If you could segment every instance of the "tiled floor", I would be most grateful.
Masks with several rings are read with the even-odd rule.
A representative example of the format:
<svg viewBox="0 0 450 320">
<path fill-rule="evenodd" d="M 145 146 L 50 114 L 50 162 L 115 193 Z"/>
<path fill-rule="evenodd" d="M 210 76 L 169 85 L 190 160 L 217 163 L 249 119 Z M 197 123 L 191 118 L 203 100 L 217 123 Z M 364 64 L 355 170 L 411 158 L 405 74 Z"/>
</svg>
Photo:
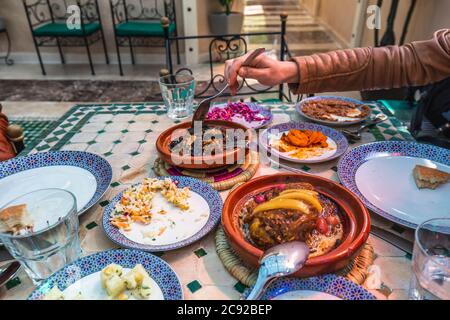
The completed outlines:
<svg viewBox="0 0 450 320">
<path fill-rule="evenodd" d="M 300 55 L 308 55 L 313 53 L 329 51 L 339 49 L 340 45 L 334 40 L 330 32 L 321 25 L 312 17 L 308 13 L 305 9 L 301 7 L 298 0 L 246 0 L 244 27 L 244 32 L 275 32 L 280 30 L 280 13 L 288 13 L 287 32 L 286 36 L 291 54 L 295 56 Z M 259 37 L 249 37 L 250 48 L 258 47 L 273 48 L 277 50 L 280 42 L 279 36 L 263 36 Z"/>
</svg>

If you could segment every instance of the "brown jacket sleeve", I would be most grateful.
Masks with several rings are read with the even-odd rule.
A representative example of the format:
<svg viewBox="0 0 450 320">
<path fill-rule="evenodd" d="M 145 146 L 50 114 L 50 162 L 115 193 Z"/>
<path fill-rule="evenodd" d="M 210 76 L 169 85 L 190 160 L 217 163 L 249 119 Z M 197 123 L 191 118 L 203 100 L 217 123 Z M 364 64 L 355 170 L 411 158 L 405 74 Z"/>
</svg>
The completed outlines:
<svg viewBox="0 0 450 320">
<path fill-rule="evenodd" d="M 1 112 L 1 105 L 0 107 L 0 161 L 2 161 L 15 157 L 15 152 L 7 136 L 7 129 L 9 124 L 8 121 L 7 117 Z"/>
<path fill-rule="evenodd" d="M 450 76 L 450 29 L 444 29 L 436 32 L 432 40 L 413 42 L 403 46 L 392 46 L 376 48 L 360 48 L 343 50 L 303 57 L 297 57 L 293 59 L 297 64 L 300 72 L 299 83 L 290 84 L 290 88 L 295 94 L 306 93 L 316 93 L 330 91 L 343 91 L 381 89 L 395 88 L 409 86 L 424 85 L 440 81 Z"/>
</svg>

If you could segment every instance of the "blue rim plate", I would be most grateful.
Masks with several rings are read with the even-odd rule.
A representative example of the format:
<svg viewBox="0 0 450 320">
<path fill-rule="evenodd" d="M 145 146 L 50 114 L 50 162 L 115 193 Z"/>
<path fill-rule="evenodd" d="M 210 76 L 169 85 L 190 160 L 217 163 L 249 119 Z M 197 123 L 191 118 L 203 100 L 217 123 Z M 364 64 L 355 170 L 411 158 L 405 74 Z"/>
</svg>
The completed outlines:
<svg viewBox="0 0 450 320">
<path fill-rule="evenodd" d="M 357 195 L 368 208 L 374 212 L 387 219 L 404 226 L 412 228 L 416 228 L 418 225 L 417 221 L 413 221 L 412 217 L 387 212 L 372 203 L 363 195 L 356 182 L 356 175 L 359 168 L 364 164 L 370 160 L 386 157 L 393 159 L 396 157 L 408 157 L 412 164 L 410 168 L 405 169 L 409 177 L 409 183 L 414 184 L 412 174 L 412 169 L 417 161 L 428 163 L 430 160 L 441 165 L 450 166 L 450 150 L 430 145 L 404 141 L 385 141 L 366 144 L 357 147 L 346 153 L 339 161 L 337 174 L 342 184 Z M 419 190 L 413 184 L 412 191 L 421 193 L 417 197 L 408 190 L 405 195 L 408 199 L 408 203 L 412 201 L 421 200 L 423 196 L 431 194 L 437 190 Z M 393 187 L 404 193 L 405 188 L 400 184 L 403 183 L 399 173 L 394 176 L 397 180 Z M 423 221 L 433 218 L 430 215 L 423 212 L 417 212 L 413 208 L 411 214 L 423 215 Z M 450 214 L 450 212 L 438 212 L 439 215 Z M 386 186 L 387 193 L 389 192 L 389 186 Z M 385 197 L 390 195 L 386 193 Z"/>
<path fill-rule="evenodd" d="M 196 193 L 202 197 L 208 203 L 210 210 L 210 214 L 206 223 L 199 232 L 184 240 L 166 245 L 153 245 L 138 243 L 131 240 L 125 236 L 114 226 L 110 222 L 110 217 L 117 202 L 120 201 L 123 192 L 114 197 L 109 204 L 105 208 L 103 213 L 102 224 L 104 230 L 109 239 L 121 246 L 126 248 L 142 250 L 152 252 L 168 251 L 184 247 L 193 243 L 202 238 L 215 228 L 220 221 L 221 217 L 223 202 L 219 193 L 208 184 L 194 178 L 177 176 L 167 176 L 165 177 L 159 177 L 159 179 L 164 179 L 168 178 L 178 182 L 178 188 L 189 187 L 191 191 Z"/>
<path fill-rule="evenodd" d="M 159 286 L 163 294 L 165 300 L 182 300 L 183 296 L 182 287 L 176 274 L 169 264 L 160 258 L 152 254 L 136 250 L 122 249 L 117 250 L 110 250 L 96 253 L 79 259 L 72 263 L 67 265 L 42 282 L 29 296 L 27 300 L 42 300 L 47 293 L 56 285 L 62 291 L 79 280 L 89 275 L 100 271 L 107 266 L 112 263 L 118 264 L 125 268 L 132 268 L 137 264 L 142 264 L 144 268 L 148 271 L 151 277 Z"/>
<path fill-rule="evenodd" d="M 76 151 L 52 151 L 17 157 L 6 161 L 0 162 L 0 180 L 9 176 L 32 169 L 55 166 L 70 166 L 84 169 L 91 173 L 95 178 L 97 184 L 95 192 L 86 205 L 82 208 L 78 210 L 78 214 L 82 214 L 89 209 L 100 200 L 109 187 L 112 179 L 112 169 L 108 161 L 98 155 L 86 152 Z"/>
<path fill-rule="evenodd" d="M 271 147 L 267 145 L 268 139 L 268 135 L 272 132 L 270 131 L 286 132 L 292 129 L 305 130 L 310 130 L 317 131 L 321 132 L 335 142 L 337 146 L 336 152 L 330 156 L 326 158 L 318 160 L 297 159 L 290 157 L 278 152 L 277 153 L 278 156 L 283 159 L 291 162 L 302 163 L 320 163 L 329 161 L 337 158 L 344 154 L 348 148 L 348 142 L 344 135 L 338 131 L 328 127 L 317 124 L 302 122 L 289 122 L 285 123 L 279 124 L 270 127 L 262 132 L 260 136 L 260 143 L 264 149 L 269 152 L 271 151 Z"/>
<path fill-rule="evenodd" d="M 346 102 L 348 102 L 359 105 L 365 105 L 365 103 L 359 100 L 340 96 L 316 96 L 314 97 L 307 98 L 301 101 L 296 105 L 296 109 L 299 114 L 303 117 L 309 120 L 326 125 L 335 126 L 347 126 L 356 124 L 366 120 L 370 117 L 371 113 L 369 113 L 366 117 L 362 118 L 358 118 L 353 121 L 329 121 L 315 118 L 310 116 L 303 113 L 302 108 L 306 103 L 313 101 L 319 101 L 329 99 L 340 100 Z"/>
<path fill-rule="evenodd" d="M 303 279 L 297 278 L 280 278 L 271 283 L 264 293 L 260 300 L 271 300 L 283 294 L 296 291 L 312 291 L 324 293 L 344 300 L 376 300 L 375 296 L 360 286 L 343 277 L 332 274 L 327 274 Z M 249 296 L 250 290 L 249 288 L 243 295 L 245 297 Z"/>
<path fill-rule="evenodd" d="M 265 107 L 262 106 L 256 103 L 250 102 L 245 102 L 245 103 L 251 110 L 256 111 L 262 116 L 268 119 L 261 122 L 257 122 L 249 123 L 244 120 L 240 121 L 239 120 L 235 120 L 232 122 L 237 122 L 251 129 L 259 129 L 267 126 L 272 123 L 273 119 L 273 115 L 269 108 Z M 228 103 L 220 103 L 212 105 L 211 109 L 216 108 L 214 107 L 222 108 L 226 107 Z"/>
</svg>

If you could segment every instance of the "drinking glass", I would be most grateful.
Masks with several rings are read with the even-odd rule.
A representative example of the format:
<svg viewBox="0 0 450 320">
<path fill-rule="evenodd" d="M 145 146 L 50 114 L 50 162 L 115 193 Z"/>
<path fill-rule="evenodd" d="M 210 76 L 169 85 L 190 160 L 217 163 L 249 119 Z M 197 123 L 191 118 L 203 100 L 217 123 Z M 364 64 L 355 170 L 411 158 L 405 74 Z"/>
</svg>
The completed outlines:
<svg viewBox="0 0 450 320">
<path fill-rule="evenodd" d="M 161 77 L 159 81 L 161 93 L 166 107 L 167 107 L 167 113 L 170 118 L 175 120 L 187 118 L 193 113 L 193 102 L 195 90 L 195 79 L 190 75 L 180 74 L 178 75 L 169 75 Z"/>
<path fill-rule="evenodd" d="M 73 194 L 68 191 L 60 189 L 43 189 L 28 193 L 13 200 L 6 205 L 2 210 L 13 206 L 25 204 L 28 214 L 33 226 L 31 231 L 15 235 L 8 233 L 0 233 L 0 239 L 13 257 L 21 263 L 27 273 L 36 285 L 67 264 L 72 262 L 79 257 L 81 250 L 78 236 L 79 224 L 76 205 L 76 200 Z"/>
<path fill-rule="evenodd" d="M 427 221 L 421 224 L 416 230 L 412 265 L 413 273 L 410 285 L 409 298 L 415 300 L 450 300 L 450 218 L 439 218 Z"/>
</svg>

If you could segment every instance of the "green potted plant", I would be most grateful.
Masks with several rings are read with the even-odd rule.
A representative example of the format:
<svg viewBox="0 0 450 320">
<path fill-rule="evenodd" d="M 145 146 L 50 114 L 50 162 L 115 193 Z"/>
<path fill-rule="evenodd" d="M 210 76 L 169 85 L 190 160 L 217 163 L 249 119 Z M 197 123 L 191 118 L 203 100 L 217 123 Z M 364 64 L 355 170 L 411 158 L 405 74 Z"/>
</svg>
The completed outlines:
<svg viewBox="0 0 450 320">
<path fill-rule="evenodd" d="M 223 7 L 224 11 L 211 13 L 209 17 L 210 30 L 211 30 L 213 34 L 237 34 L 241 33 L 243 22 L 243 13 L 241 12 L 233 11 L 233 5 L 237 2 L 234 0 L 219 0 L 220 5 Z"/>
</svg>

